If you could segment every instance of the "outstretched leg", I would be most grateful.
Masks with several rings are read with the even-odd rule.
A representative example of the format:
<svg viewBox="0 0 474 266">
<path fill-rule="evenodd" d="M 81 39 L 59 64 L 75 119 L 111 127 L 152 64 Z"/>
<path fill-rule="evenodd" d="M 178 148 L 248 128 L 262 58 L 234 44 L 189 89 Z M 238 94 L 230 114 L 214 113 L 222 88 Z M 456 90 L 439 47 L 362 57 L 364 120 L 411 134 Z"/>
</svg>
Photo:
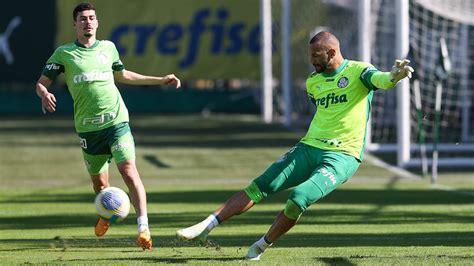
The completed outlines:
<svg viewBox="0 0 474 266">
<path fill-rule="evenodd" d="M 190 240 L 197 239 L 205 241 L 209 232 L 220 223 L 224 222 L 234 216 L 245 212 L 264 198 L 280 191 L 299 184 L 305 181 L 307 176 L 313 171 L 315 165 L 309 157 L 307 157 L 309 146 L 303 144 L 299 144 L 292 148 L 277 161 L 270 166 L 263 174 L 258 177 L 247 187 L 242 191 L 235 194 L 225 202 L 223 206 L 217 210 L 203 221 L 193 226 L 183 229 L 177 231 L 178 238 L 185 240 Z"/>
<path fill-rule="evenodd" d="M 243 191 L 239 191 L 226 201 L 223 206 L 214 212 L 214 214 L 220 222 L 224 222 L 235 215 L 238 215 L 247 211 L 254 205 L 254 201 Z"/>
<path fill-rule="evenodd" d="M 200 223 L 194 225 L 177 231 L 177 235 L 179 239 L 186 240 L 198 240 L 202 243 L 206 242 L 208 233 L 219 224 L 229 219 L 233 216 L 243 213 L 250 209 L 254 205 L 254 201 L 247 195 L 245 191 L 239 191 L 226 201 L 222 206 Z"/>
</svg>

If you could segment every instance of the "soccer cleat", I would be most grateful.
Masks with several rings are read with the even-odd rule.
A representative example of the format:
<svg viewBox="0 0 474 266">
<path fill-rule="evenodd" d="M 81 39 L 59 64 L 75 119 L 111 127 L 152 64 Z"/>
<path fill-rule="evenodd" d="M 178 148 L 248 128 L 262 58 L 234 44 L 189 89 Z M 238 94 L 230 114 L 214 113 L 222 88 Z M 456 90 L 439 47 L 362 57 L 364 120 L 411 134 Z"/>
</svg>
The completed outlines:
<svg viewBox="0 0 474 266">
<path fill-rule="evenodd" d="M 104 235 L 107 231 L 110 225 L 110 223 L 109 221 L 104 219 L 100 217 L 99 217 L 97 222 L 95 226 L 95 235 L 98 237 L 100 237 Z"/>
<path fill-rule="evenodd" d="M 144 250 L 151 250 L 152 248 L 152 242 L 151 235 L 149 230 L 145 230 L 145 231 L 140 232 L 137 240 L 137 244 Z"/>
<path fill-rule="evenodd" d="M 186 241 L 196 240 L 203 244 L 207 242 L 207 239 L 209 232 L 206 225 L 202 223 L 197 224 L 187 228 L 182 229 L 177 231 L 176 234 L 179 239 Z"/>
<path fill-rule="evenodd" d="M 261 255 L 264 253 L 264 250 L 263 250 L 255 243 L 250 246 L 250 247 L 245 258 L 245 259 L 249 260 L 253 260 L 256 261 L 260 260 Z"/>
</svg>

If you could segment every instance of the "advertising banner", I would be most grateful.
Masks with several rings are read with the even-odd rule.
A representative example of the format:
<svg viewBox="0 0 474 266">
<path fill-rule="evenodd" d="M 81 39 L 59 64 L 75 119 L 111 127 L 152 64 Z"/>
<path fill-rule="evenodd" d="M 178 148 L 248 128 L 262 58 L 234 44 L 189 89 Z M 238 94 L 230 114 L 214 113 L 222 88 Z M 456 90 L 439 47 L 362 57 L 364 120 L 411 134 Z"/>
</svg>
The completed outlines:
<svg viewBox="0 0 474 266">
<path fill-rule="evenodd" d="M 5 4 L 0 17 L 0 83 L 17 82 L 29 82 L 36 81 L 39 77 L 46 61 L 54 49 L 54 37 L 56 29 L 55 4 L 55 0 L 45 0 L 43 1 L 9 1 Z"/>
<path fill-rule="evenodd" d="M 181 0 L 167 1 L 145 0 L 136 1 L 122 0 L 101 0 L 94 3 L 99 21 L 98 39 L 108 39 L 115 43 L 125 67 L 136 72 L 152 75 L 161 75 L 169 73 L 175 73 L 184 79 L 223 79 L 234 78 L 257 79 L 260 75 L 260 30 L 259 1 L 253 0 L 241 0 L 237 1 L 229 0 Z M 73 42 L 75 38 L 75 34 L 72 28 L 72 9 L 82 1 L 57 0 L 58 26 L 56 45 Z"/>
</svg>

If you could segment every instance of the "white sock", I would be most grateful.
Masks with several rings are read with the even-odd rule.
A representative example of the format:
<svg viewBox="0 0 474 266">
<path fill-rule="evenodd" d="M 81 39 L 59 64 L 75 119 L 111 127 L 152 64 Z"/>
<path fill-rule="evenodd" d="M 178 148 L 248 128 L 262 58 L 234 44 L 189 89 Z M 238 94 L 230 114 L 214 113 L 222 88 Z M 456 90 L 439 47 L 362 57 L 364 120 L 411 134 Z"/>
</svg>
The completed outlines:
<svg viewBox="0 0 474 266">
<path fill-rule="evenodd" d="M 204 220 L 201 223 L 205 224 L 208 231 L 210 231 L 214 228 L 219 224 L 218 220 L 217 220 L 215 215 L 212 214 L 209 216 Z"/>
<path fill-rule="evenodd" d="M 148 217 L 146 216 L 141 216 L 137 218 L 138 230 L 139 233 L 145 231 L 149 230 L 148 221 Z"/>
<path fill-rule="evenodd" d="M 255 244 L 263 251 L 267 248 L 270 247 L 273 243 L 266 242 L 268 241 L 266 240 L 265 236 L 261 237 Z"/>
</svg>

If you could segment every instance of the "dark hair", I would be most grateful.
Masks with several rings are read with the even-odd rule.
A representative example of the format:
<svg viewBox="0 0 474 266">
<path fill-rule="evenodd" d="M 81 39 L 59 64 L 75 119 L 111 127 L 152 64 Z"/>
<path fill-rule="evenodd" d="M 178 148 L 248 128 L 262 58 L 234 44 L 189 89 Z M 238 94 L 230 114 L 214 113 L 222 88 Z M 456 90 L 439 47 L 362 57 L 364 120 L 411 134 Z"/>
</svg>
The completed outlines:
<svg viewBox="0 0 474 266">
<path fill-rule="evenodd" d="M 88 3 L 81 3 L 74 8 L 73 13 L 73 20 L 75 21 L 77 17 L 78 13 L 79 13 L 86 10 L 92 10 L 96 11 L 95 7 L 92 4 Z"/>
</svg>

